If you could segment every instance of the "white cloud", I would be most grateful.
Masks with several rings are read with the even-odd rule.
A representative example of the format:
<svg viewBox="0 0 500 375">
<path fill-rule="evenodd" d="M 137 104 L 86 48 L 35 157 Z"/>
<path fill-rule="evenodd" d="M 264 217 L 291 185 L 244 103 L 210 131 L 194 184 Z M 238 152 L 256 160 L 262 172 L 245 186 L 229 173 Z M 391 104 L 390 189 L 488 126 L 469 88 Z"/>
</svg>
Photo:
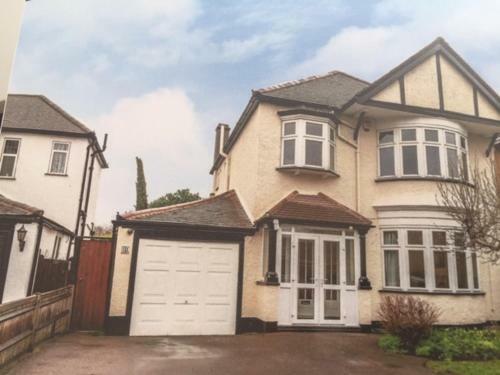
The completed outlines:
<svg viewBox="0 0 500 375">
<path fill-rule="evenodd" d="M 326 44 L 317 50 L 312 56 L 293 68 L 290 74 L 302 76 L 334 70 L 343 70 L 369 80 L 374 80 L 439 36 L 443 36 L 467 61 L 467 56 L 473 56 L 476 63 L 472 66 L 483 74 L 485 79 L 490 81 L 494 87 L 500 87 L 500 72 L 497 65 L 492 69 L 492 62 L 500 61 L 500 34 L 498 30 L 498 14 L 500 14 L 500 2 L 492 0 L 475 1 L 455 0 L 434 2 L 386 0 L 378 3 L 371 23 L 366 27 L 347 27 L 331 37 Z"/>
<path fill-rule="evenodd" d="M 135 202 L 135 186 L 136 172 L 135 157 L 139 156 L 143 159 L 148 187 L 149 198 L 153 199 L 167 192 L 173 191 L 179 188 L 188 187 L 203 194 L 207 194 L 210 181 L 208 173 L 211 160 L 210 155 L 211 144 L 207 145 L 202 139 L 202 128 L 200 118 L 188 96 L 180 89 L 163 88 L 138 97 L 120 99 L 110 112 L 86 123 L 103 133 L 109 133 L 108 149 L 105 153 L 111 168 L 104 171 L 101 179 L 97 218 L 97 222 L 103 223 L 109 222 L 117 210 L 122 211 L 133 209 Z"/>
</svg>

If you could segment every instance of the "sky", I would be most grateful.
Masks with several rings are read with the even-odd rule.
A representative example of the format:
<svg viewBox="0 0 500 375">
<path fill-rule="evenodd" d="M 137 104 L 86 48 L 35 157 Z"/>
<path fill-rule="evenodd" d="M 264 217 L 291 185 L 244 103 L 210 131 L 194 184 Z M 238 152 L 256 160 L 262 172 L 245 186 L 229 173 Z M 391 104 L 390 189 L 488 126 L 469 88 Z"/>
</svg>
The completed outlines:
<svg viewBox="0 0 500 375">
<path fill-rule="evenodd" d="M 105 132 L 110 135 L 106 157 L 111 167 L 101 175 L 96 224 L 108 224 L 117 212 L 132 210 L 135 202 L 136 155 L 143 159 L 150 200 L 182 187 L 208 197 L 212 183 L 209 171 L 212 162 L 214 130 L 219 121 L 234 126 L 253 90 L 293 79 L 340 70 L 366 80 L 373 81 L 439 36 L 443 37 L 498 91 L 500 87 L 500 35 L 498 24 L 500 0 L 423 0 L 419 1 L 315 0 L 276 1 L 272 0 L 126 0 L 35 0 L 27 3 L 10 92 L 44 94 L 95 131 L 102 138 Z"/>
</svg>

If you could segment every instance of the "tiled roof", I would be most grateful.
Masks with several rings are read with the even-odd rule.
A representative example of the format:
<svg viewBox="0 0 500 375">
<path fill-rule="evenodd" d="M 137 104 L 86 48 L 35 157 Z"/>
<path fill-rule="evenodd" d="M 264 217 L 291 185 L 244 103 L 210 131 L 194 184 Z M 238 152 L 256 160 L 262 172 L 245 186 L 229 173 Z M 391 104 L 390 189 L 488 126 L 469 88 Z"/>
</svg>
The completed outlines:
<svg viewBox="0 0 500 375">
<path fill-rule="evenodd" d="M 31 216 L 35 215 L 39 216 L 43 215 L 43 210 L 9 199 L 2 195 L 0 195 L 0 215 L 8 215 L 27 216 Z"/>
<path fill-rule="evenodd" d="M 133 221 L 146 221 L 151 222 L 209 226 L 240 229 L 253 229 L 252 221 L 248 217 L 235 191 L 231 190 L 219 195 L 205 199 L 171 206 L 142 210 L 121 215 L 122 219 Z"/>
<path fill-rule="evenodd" d="M 313 76 L 299 80 L 291 81 L 256 90 L 260 94 L 277 98 L 295 100 L 308 103 L 319 104 L 339 108 L 349 101 L 357 93 L 369 86 L 368 82 L 362 80 L 342 72 L 334 71 L 324 75 Z"/>
<path fill-rule="evenodd" d="M 298 221 L 337 224 L 360 226 L 367 226 L 371 225 L 371 221 L 353 210 L 339 203 L 321 192 L 316 195 L 311 195 L 301 194 L 296 191 L 294 191 L 269 210 L 260 220 L 267 218 Z"/>
<path fill-rule="evenodd" d="M 7 101 L 3 125 L 4 128 L 25 130 L 42 131 L 55 131 L 78 135 L 89 135 L 92 131 L 61 108 L 43 95 L 31 95 L 9 94 Z"/>
</svg>

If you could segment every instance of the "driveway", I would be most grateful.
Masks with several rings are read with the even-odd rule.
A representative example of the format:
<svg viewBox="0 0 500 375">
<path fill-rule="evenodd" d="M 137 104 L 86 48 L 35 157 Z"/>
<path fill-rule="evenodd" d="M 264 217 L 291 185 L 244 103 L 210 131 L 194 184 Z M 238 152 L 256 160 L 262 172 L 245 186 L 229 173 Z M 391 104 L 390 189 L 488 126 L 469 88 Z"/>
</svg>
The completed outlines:
<svg viewBox="0 0 500 375">
<path fill-rule="evenodd" d="M 41 374 L 45 375 L 58 374 L 84 375 L 93 374 L 166 374 L 183 375 L 212 374 L 216 375 L 229 374 L 306 374 L 311 375 L 340 374 L 406 374 L 431 374 L 424 366 L 424 360 L 415 357 L 384 354 L 376 345 L 378 336 L 358 333 L 306 333 L 282 332 L 267 334 L 252 334 L 233 336 L 173 337 L 166 338 L 97 336 L 84 333 L 75 333 L 55 338 L 40 345 L 33 353 L 25 355 L 2 371 L 1 374 Z"/>
</svg>

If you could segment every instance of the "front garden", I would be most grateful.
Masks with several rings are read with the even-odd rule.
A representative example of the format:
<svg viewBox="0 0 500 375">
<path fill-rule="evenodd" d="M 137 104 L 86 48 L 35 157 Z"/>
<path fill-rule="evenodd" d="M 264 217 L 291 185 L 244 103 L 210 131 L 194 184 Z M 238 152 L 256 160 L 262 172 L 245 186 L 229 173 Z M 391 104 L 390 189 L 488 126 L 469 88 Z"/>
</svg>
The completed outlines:
<svg viewBox="0 0 500 375">
<path fill-rule="evenodd" d="M 380 306 L 379 315 L 383 327 L 387 333 L 380 338 L 379 345 L 385 352 L 413 355 L 430 358 L 426 365 L 438 374 L 477 375 L 500 374 L 500 331 L 493 328 L 476 329 L 454 328 L 432 328 L 441 313 L 431 304 L 416 297 L 391 296 L 384 298 Z"/>
</svg>

